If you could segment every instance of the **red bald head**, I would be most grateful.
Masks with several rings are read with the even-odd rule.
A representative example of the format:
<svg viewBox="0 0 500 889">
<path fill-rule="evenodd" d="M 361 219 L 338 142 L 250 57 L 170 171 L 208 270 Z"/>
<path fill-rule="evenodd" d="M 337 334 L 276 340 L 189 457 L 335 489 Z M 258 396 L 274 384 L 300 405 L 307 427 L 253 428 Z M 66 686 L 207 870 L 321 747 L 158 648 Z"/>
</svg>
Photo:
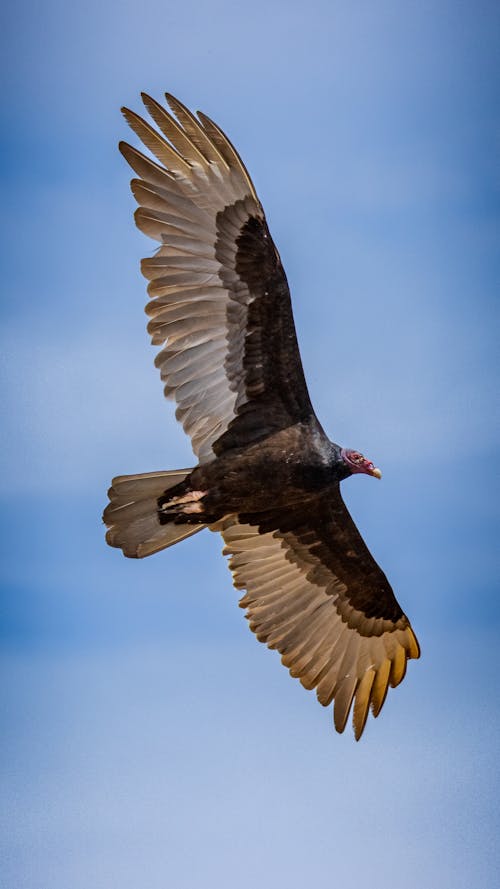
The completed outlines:
<svg viewBox="0 0 500 889">
<path fill-rule="evenodd" d="M 350 470 L 351 474 L 360 473 L 367 474 L 380 479 L 382 475 L 381 471 L 370 461 L 359 452 L 355 450 L 342 448 L 341 453 L 342 458 Z"/>
</svg>

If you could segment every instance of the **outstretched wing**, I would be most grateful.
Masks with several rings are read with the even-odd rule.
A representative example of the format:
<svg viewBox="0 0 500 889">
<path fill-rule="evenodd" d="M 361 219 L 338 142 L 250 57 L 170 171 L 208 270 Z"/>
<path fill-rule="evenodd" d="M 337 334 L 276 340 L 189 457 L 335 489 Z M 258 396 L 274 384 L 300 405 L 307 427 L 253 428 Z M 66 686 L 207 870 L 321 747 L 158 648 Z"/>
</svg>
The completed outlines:
<svg viewBox="0 0 500 889">
<path fill-rule="evenodd" d="M 304 511 L 261 516 L 229 516 L 220 527 L 226 546 L 224 552 L 231 556 L 229 564 L 236 587 L 247 591 L 240 602 L 258 639 L 281 653 L 283 663 L 305 688 L 314 689 L 321 704 L 327 706 L 334 700 L 334 723 L 337 731 L 343 732 L 352 704 L 355 738 L 361 738 L 370 706 L 375 717 L 380 712 L 389 686 L 396 687 L 404 678 L 408 658 L 419 658 L 419 646 L 408 620 L 402 611 L 385 576 L 370 554 L 346 508 L 338 491 L 333 491 L 329 502 L 317 500 L 304 516 Z"/>
<path fill-rule="evenodd" d="M 165 394 L 177 401 L 176 415 L 191 438 L 193 449 L 201 462 L 207 462 L 228 447 L 246 443 L 313 415 L 298 349 L 286 277 L 251 180 L 235 149 L 220 129 L 201 112 L 197 118 L 169 94 L 166 98 L 175 117 L 150 97 L 143 95 L 144 103 L 161 133 L 128 109 L 122 109 L 127 121 L 148 149 L 157 157 L 159 165 L 124 142 L 119 148 L 140 179 L 132 179 L 131 188 L 140 206 L 134 215 L 139 228 L 161 244 L 154 257 L 142 260 L 142 272 L 149 280 L 148 293 L 152 299 L 146 307 L 153 344 L 163 346 L 155 360 L 165 384 Z"/>
</svg>

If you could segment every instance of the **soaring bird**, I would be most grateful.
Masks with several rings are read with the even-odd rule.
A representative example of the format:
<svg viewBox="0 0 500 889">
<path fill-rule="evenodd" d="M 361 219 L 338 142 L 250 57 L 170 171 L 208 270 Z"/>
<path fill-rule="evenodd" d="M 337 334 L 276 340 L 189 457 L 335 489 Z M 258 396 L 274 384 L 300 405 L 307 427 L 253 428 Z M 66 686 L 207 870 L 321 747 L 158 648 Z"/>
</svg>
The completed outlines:
<svg viewBox="0 0 500 889">
<path fill-rule="evenodd" d="M 107 542 L 129 557 L 147 557 L 207 527 L 223 536 L 235 587 L 245 591 L 240 603 L 257 638 L 280 652 L 283 665 L 326 706 L 333 702 L 334 727 L 342 733 L 352 707 L 355 738 L 361 738 L 369 711 L 378 716 L 389 688 L 402 682 L 409 658 L 419 658 L 419 645 L 385 575 L 370 554 L 341 497 L 340 482 L 357 472 L 381 479 L 381 471 L 361 453 L 330 441 L 317 419 L 310 400 L 300 358 L 286 276 L 253 183 L 237 151 L 219 127 L 203 113 L 193 114 L 169 93 L 166 97 L 170 111 L 143 93 L 143 102 L 156 128 L 129 109 L 121 109 L 129 125 L 158 162 L 124 142 L 119 148 L 137 176 L 130 185 L 138 206 L 134 217 L 138 228 L 160 244 L 155 254 L 141 261 L 141 271 L 148 280 L 148 329 L 154 345 L 162 346 L 156 357 L 166 396 L 176 401 L 176 416 L 189 437 L 198 462 L 194 468 L 114 477 L 104 515 Z"/>
</svg>

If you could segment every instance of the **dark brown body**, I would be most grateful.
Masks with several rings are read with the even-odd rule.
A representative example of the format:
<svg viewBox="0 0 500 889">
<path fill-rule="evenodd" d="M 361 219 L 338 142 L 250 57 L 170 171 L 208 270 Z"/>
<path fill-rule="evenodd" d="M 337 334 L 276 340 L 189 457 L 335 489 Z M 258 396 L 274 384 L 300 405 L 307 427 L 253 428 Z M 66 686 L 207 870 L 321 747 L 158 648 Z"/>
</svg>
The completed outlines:
<svg viewBox="0 0 500 889">
<path fill-rule="evenodd" d="M 270 435 L 262 440 L 247 446 L 228 450 L 211 463 L 197 466 L 182 484 L 165 492 L 165 497 L 159 499 L 159 509 L 179 497 L 178 507 L 168 520 L 180 522 L 213 524 L 226 515 L 235 513 L 249 515 L 266 513 L 300 504 L 305 506 L 321 492 L 328 498 L 328 488 L 338 488 L 339 481 L 350 473 L 341 458 L 338 446 L 330 442 L 317 422 L 300 423 Z M 192 513 L 188 494 L 193 492 L 202 493 L 196 512 Z M 185 513 L 182 501 L 186 502 Z"/>
</svg>

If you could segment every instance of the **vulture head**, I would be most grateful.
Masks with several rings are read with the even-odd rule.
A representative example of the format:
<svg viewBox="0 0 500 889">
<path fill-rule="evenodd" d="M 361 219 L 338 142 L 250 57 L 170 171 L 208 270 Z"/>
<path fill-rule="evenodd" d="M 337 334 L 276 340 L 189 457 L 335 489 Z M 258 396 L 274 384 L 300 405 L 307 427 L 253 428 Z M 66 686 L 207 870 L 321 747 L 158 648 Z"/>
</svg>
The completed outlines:
<svg viewBox="0 0 500 889">
<path fill-rule="evenodd" d="M 381 470 L 377 467 L 361 453 L 355 450 L 342 448 L 341 453 L 342 458 L 350 474 L 361 473 L 370 475 L 381 480 L 382 475 Z"/>
</svg>

